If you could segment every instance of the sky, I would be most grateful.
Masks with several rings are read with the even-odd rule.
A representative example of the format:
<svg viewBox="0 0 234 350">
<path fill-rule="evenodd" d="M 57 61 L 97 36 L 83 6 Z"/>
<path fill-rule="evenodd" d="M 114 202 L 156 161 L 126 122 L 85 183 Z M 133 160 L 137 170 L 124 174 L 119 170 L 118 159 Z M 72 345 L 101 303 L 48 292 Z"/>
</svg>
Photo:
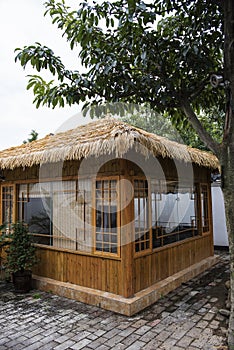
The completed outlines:
<svg viewBox="0 0 234 350">
<path fill-rule="evenodd" d="M 50 15 L 44 16 L 45 9 L 44 5 L 44 0 L 0 0 L 0 63 L 0 118 L 1 122 L 0 133 L 0 150 L 19 145 L 28 138 L 31 131 L 36 130 L 39 134 L 40 138 L 50 133 L 54 133 L 63 125 L 70 125 L 68 121 L 72 118 L 73 123 L 82 124 L 88 122 L 82 117 L 81 106 L 75 105 L 70 107 L 60 108 L 56 107 L 55 109 L 44 107 L 37 109 L 33 103 L 33 92 L 26 90 L 28 74 L 38 74 L 32 69 L 23 70 L 19 62 L 15 63 L 15 48 L 33 44 L 36 42 L 46 45 L 54 51 L 56 55 L 61 57 L 63 62 L 68 69 L 79 69 L 78 58 L 78 51 L 70 51 L 69 45 L 62 36 L 62 31 L 58 29 L 56 25 L 52 25 Z M 39 74 L 48 80 L 53 79 L 46 73 L 43 72 Z M 76 0 L 67 0 L 70 6 L 75 5 Z"/>
</svg>

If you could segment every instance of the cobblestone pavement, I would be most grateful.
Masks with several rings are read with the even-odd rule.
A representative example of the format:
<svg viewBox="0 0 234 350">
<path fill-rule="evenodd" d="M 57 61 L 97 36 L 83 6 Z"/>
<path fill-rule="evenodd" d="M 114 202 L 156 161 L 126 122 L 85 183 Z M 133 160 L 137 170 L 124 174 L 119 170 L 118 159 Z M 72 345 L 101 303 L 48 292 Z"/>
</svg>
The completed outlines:
<svg viewBox="0 0 234 350">
<path fill-rule="evenodd" d="M 123 316 L 117 314 L 48 293 L 35 290 L 26 295 L 15 295 L 12 290 L 12 285 L 0 281 L 0 350 L 10 349 L 23 350 L 45 349 L 64 350 L 69 349 L 76 350 L 80 349 L 87 350 L 120 350 L 124 349 L 131 350 L 145 349 L 144 350 L 166 349 L 170 350 L 189 349 L 225 349 L 227 330 L 227 318 L 219 313 L 219 310 L 225 308 L 225 302 L 227 291 L 224 284 L 229 278 L 229 257 L 227 253 L 221 253 L 221 260 L 216 266 L 178 288 L 161 299 L 152 306 L 132 317 Z"/>
</svg>

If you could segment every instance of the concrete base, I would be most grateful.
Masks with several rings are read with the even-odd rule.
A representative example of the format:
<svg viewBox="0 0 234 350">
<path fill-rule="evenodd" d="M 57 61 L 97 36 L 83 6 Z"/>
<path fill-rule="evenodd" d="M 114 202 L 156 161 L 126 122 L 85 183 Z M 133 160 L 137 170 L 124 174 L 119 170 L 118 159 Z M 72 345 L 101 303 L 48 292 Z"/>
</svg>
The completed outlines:
<svg viewBox="0 0 234 350">
<path fill-rule="evenodd" d="M 115 294 L 68 283 L 34 275 L 33 278 L 33 284 L 34 288 L 45 291 L 49 291 L 59 295 L 85 303 L 96 306 L 122 314 L 127 316 L 131 316 L 151 305 L 159 299 L 182 284 L 208 269 L 217 263 L 220 257 L 216 255 L 217 256 L 209 257 L 163 280 L 158 282 L 151 286 L 135 294 L 135 296 L 131 298 L 125 298 Z"/>
</svg>

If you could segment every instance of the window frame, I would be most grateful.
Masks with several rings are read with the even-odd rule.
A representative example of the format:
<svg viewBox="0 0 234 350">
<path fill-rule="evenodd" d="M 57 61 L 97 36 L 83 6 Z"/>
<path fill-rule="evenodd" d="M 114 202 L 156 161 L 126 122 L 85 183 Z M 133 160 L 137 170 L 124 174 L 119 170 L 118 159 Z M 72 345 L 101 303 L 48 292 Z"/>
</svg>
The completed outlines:
<svg viewBox="0 0 234 350">
<path fill-rule="evenodd" d="M 195 200 L 195 206 L 194 206 L 196 222 L 195 229 L 193 234 L 191 237 L 187 237 L 182 239 L 178 239 L 177 241 L 164 244 L 163 242 L 163 238 L 164 238 L 175 235 L 186 233 L 189 230 L 183 230 L 179 231 L 179 230 L 172 234 L 165 235 L 164 237 L 160 236 L 158 236 L 159 240 L 161 238 L 162 243 L 158 247 L 154 247 L 153 244 L 153 226 L 151 223 L 152 239 L 152 250 L 153 252 L 161 249 L 165 249 L 169 246 L 177 245 L 192 239 L 195 239 L 203 234 L 200 228 L 200 216 L 201 216 L 199 208 L 200 204 L 200 196 L 199 192 L 200 188 L 199 183 L 194 182 L 191 188 L 195 188 L 195 196 L 193 191 L 190 191 L 191 200 Z M 161 191 L 162 186 L 161 181 L 164 181 L 167 187 L 167 182 L 169 182 L 173 181 L 178 182 L 178 181 L 167 179 L 163 179 L 151 178 L 150 181 L 155 180 L 159 182 L 160 193 L 162 196 L 162 189 Z M 152 208 L 152 198 L 150 198 L 150 206 L 151 214 L 153 217 Z M 182 185 L 186 185 L 186 182 L 183 182 Z M 150 193 L 152 197 L 152 186 L 151 188 L 151 192 Z M 154 201 L 158 203 L 158 200 Z M 155 229 L 157 229 L 158 228 L 156 226 Z M 161 228 L 159 227 L 158 227 L 159 230 Z M 197 234 L 194 233 L 197 231 Z"/>
<path fill-rule="evenodd" d="M 133 242 L 134 256 L 137 257 L 148 255 L 152 252 L 152 227 L 151 223 L 152 219 L 151 212 L 151 202 L 150 198 L 151 190 L 151 179 L 148 178 L 144 176 L 135 176 L 132 178 L 133 194 L 133 212 L 134 218 L 133 216 L 134 226 L 133 224 L 134 230 L 134 237 Z M 139 181 L 146 181 L 147 183 L 147 188 L 148 192 L 146 197 L 147 199 L 147 207 L 148 225 L 149 239 L 146 241 L 149 241 L 149 248 L 143 250 L 137 251 L 136 250 L 136 240 L 135 221 L 135 188 L 134 183 L 136 180 Z"/>
<path fill-rule="evenodd" d="M 31 197 L 30 199 L 30 194 L 33 196 L 37 195 L 37 192 L 30 192 L 30 185 L 34 186 L 40 184 L 40 182 L 32 182 L 28 181 L 30 182 L 25 182 L 17 184 L 17 189 L 16 193 L 17 197 L 16 196 L 17 214 L 17 220 L 24 221 L 24 212 L 25 208 L 23 208 L 25 202 L 26 203 L 30 203 L 32 199 L 39 198 L 43 201 L 42 196 L 38 197 Z M 49 240 L 50 244 L 46 244 L 35 242 L 34 241 L 35 246 L 49 247 L 53 247 L 53 238 L 54 238 L 52 225 L 51 223 L 51 219 L 49 216 L 50 224 L 50 228 L 49 233 L 44 233 L 30 232 L 30 236 L 37 238 L 45 238 Z M 25 185 L 27 189 L 25 193 L 27 195 L 24 197 L 20 198 L 19 193 L 20 195 L 20 187 L 21 185 Z M 49 184 L 50 188 L 50 194 L 52 193 L 53 181 L 50 181 L 46 180 L 41 183 L 45 183 Z M 22 217 L 20 217 L 19 208 L 20 203 L 22 206 L 22 214 L 21 212 Z M 52 199 L 51 195 L 48 198 Z"/>
<path fill-rule="evenodd" d="M 91 196 L 90 201 L 90 226 L 92 223 L 92 177 L 81 177 L 78 179 L 74 177 L 73 178 L 69 177 L 64 179 L 43 179 L 41 184 L 46 183 L 50 186 L 50 197 L 53 202 L 54 196 L 58 194 L 69 193 L 74 193 L 75 202 L 77 202 L 79 198 L 78 197 L 81 192 L 82 195 L 83 191 L 78 188 L 78 183 L 80 179 L 80 181 L 89 179 L 90 181 Z M 45 244 L 37 242 L 34 242 L 35 246 L 62 251 L 69 251 L 73 253 L 78 253 L 88 255 L 92 255 L 92 245 L 89 250 L 85 250 L 79 249 L 78 244 L 77 238 L 78 234 L 78 230 L 76 227 L 75 235 L 76 239 L 75 244 L 76 248 L 62 246 L 62 242 L 64 241 L 66 246 L 70 242 L 74 242 L 73 239 L 62 235 L 58 235 L 54 232 L 53 228 L 49 227 L 51 231 L 46 234 L 42 234 L 34 232 L 31 233 L 32 237 L 39 237 L 46 238 L 50 241 L 49 244 Z M 35 185 L 40 184 L 39 180 L 35 181 L 25 181 L 25 180 L 16 184 L 16 202 L 17 216 L 17 220 L 21 220 L 24 218 L 19 216 L 23 214 L 23 211 L 20 215 L 19 208 L 19 202 L 29 202 L 30 198 L 30 185 Z M 71 190 L 62 188 L 62 190 L 57 190 L 55 183 L 61 182 L 65 182 L 70 181 L 74 182 L 75 189 Z M 20 197 L 20 185 L 24 185 L 26 188 L 24 197 Z M 81 228 L 84 239 L 87 232 L 85 226 Z M 90 238 L 92 241 L 92 229 L 90 229 Z M 52 242 L 57 240 L 57 245 Z M 54 210 L 53 204 L 51 209 Z M 84 214 L 88 211 L 85 209 Z M 52 220 L 50 216 L 50 222 Z"/>
<path fill-rule="evenodd" d="M 3 189 L 9 187 L 7 188 L 11 187 L 12 189 L 12 215 L 11 213 L 12 218 L 12 222 L 8 224 L 7 230 L 10 230 L 11 223 L 12 225 L 16 220 L 16 185 L 11 183 L 5 183 L 1 185 L 1 207 L 0 216 L 1 224 L 4 224 L 3 219 L 3 210 L 4 206 L 3 201 Z"/>
<path fill-rule="evenodd" d="M 120 188 L 120 176 L 99 176 L 93 179 L 93 251 L 92 249 L 93 255 L 98 256 L 114 258 L 120 258 L 121 256 L 121 218 L 120 203 L 121 199 L 120 197 L 121 193 Z M 117 252 L 115 253 L 97 250 L 96 247 L 97 240 L 96 239 L 97 230 L 96 223 L 96 215 L 97 209 L 96 200 L 97 198 L 96 193 L 96 189 L 97 191 L 96 185 L 98 181 L 116 181 L 116 206 L 117 204 L 116 212 L 117 218 L 116 216 L 117 229 L 116 233 L 117 239 Z M 107 234 L 109 233 L 104 233 Z"/>
</svg>

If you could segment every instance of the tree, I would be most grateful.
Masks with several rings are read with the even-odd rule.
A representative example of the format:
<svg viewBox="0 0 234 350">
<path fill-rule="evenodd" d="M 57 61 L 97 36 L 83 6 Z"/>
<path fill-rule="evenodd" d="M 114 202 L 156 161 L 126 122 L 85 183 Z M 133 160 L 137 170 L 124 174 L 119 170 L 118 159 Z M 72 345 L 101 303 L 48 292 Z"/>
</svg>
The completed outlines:
<svg viewBox="0 0 234 350">
<path fill-rule="evenodd" d="M 38 133 L 34 130 L 33 129 L 29 135 L 29 137 L 26 142 L 26 140 L 23 141 L 24 144 L 29 143 L 38 139 Z"/>
<path fill-rule="evenodd" d="M 140 107 L 138 111 L 134 113 L 130 113 L 122 117 L 122 120 L 130 124 L 147 131 L 165 137 L 169 138 L 171 140 L 179 142 L 183 142 L 188 145 L 202 150 L 208 150 L 206 146 L 195 131 L 189 123 L 185 128 L 179 122 L 173 125 L 170 120 L 170 116 L 164 115 L 160 115 L 153 113 L 150 109 L 145 106 Z M 199 119 L 212 136 L 218 143 L 222 141 L 223 126 L 222 125 L 222 115 L 223 113 L 218 110 L 218 108 L 214 107 L 211 112 L 212 112 L 209 116 L 202 114 L 199 117 Z"/>
<path fill-rule="evenodd" d="M 73 11 L 63 1 L 46 0 L 46 11 L 66 36 L 72 50 L 79 50 L 79 56 L 85 69 L 84 73 L 67 70 L 59 57 L 55 55 L 51 49 L 38 43 L 19 49 L 16 58 L 24 68 L 29 62 L 36 70 L 47 69 L 56 77 L 57 81 L 46 82 L 40 75 L 34 75 L 29 78 L 28 88 L 33 88 L 36 106 L 45 105 L 52 106 L 84 102 L 97 105 L 107 102 L 149 103 L 152 109 L 170 115 L 173 121 L 185 125 L 189 122 L 208 148 L 216 154 L 221 164 L 231 262 L 231 310 L 228 339 L 230 348 L 234 350 L 234 212 L 232 208 L 234 201 L 234 134 L 233 130 L 234 114 L 233 100 L 234 90 L 234 0 L 215 0 L 211 1 L 189 0 L 154 0 L 150 2 L 141 0 L 104 1 L 87 1 L 79 2 L 79 8 Z M 224 112 L 222 142 L 218 143 L 200 121 L 198 117 L 201 111 L 207 116 L 215 105 Z M 216 90 L 210 85 L 210 76 L 215 73 L 220 77 Z M 112 107 L 107 104 L 100 112 Z"/>
</svg>

